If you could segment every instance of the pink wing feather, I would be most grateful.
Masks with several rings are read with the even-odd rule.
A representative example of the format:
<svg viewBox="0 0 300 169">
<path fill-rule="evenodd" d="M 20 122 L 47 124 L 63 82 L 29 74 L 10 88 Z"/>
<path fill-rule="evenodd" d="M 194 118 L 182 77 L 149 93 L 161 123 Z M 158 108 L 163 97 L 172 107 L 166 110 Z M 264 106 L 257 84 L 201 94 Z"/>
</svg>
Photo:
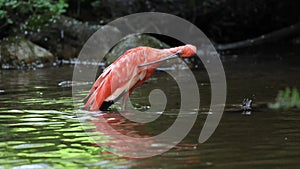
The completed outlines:
<svg viewBox="0 0 300 169">
<path fill-rule="evenodd" d="M 127 51 L 121 56 L 112 64 L 106 68 L 96 81 L 85 100 L 85 109 L 90 110 L 99 110 L 104 101 L 109 101 L 119 97 L 122 93 L 126 92 L 132 93 L 133 89 L 139 86 L 147 79 L 152 75 L 155 69 L 160 63 L 155 64 L 142 68 L 138 68 L 138 66 L 146 63 L 150 63 L 158 60 L 173 54 L 180 52 L 182 57 L 189 57 L 196 53 L 196 47 L 191 45 L 182 46 L 168 49 L 156 49 L 148 47 L 138 47 Z"/>
<path fill-rule="evenodd" d="M 139 47 L 127 51 L 121 56 L 112 64 L 103 71 L 103 72 L 96 81 L 92 87 L 88 95 L 85 100 L 85 109 L 92 110 L 99 110 L 102 104 L 107 98 L 113 94 L 113 92 L 122 87 L 140 73 L 140 70 L 137 70 L 137 65 L 145 63 L 145 57 L 141 57 L 141 55 L 148 47 Z M 130 91 L 128 89 L 126 92 Z"/>
</svg>

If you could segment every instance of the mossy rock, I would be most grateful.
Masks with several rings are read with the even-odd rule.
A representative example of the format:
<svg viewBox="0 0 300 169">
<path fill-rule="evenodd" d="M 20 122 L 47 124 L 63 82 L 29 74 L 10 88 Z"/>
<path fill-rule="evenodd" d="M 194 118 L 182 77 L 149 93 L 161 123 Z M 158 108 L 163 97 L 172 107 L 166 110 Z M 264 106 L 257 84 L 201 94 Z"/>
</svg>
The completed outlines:
<svg viewBox="0 0 300 169">
<path fill-rule="evenodd" d="M 55 59 L 54 58 L 53 54 L 47 50 L 25 39 L 19 38 L 20 39 L 14 38 L 13 38 L 1 42 L 0 55 L 0 63 L 3 68 L 3 65 L 8 65 L 11 67 L 18 67 L 27 66 L 31 64 L 41 63 L 42 64 L 51 62 Z"/>
<path fill-rule="evenodd" d="M 169 48 L 170 46 L 159 40 L 149 35 L 143 34 L 137 34 L 133 35 L 130 35 L 125 37 L 117 44 L 113 47 L 105 57 L 105 61 L 106 60 L 108 64 L 112 63 L 120 56 L 128 50 L 139 46 L 146 46 L 156 48 Z"/>
</svg>

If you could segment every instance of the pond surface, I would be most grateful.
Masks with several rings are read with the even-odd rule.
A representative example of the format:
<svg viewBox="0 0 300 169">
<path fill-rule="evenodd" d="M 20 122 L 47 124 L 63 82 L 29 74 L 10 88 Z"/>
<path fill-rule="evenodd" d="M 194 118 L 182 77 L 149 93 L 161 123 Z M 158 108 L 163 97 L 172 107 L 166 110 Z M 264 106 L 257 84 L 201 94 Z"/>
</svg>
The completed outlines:
<svg viewBox="0 0 300 169">
<path fill-rule="evenodd" d="M 93 118 L 83 125 L 79 122 L 78 113 L 84 117 L 89 118 L 84 111 L 73 108 L 72 87 L 59 87 L 58 82 L 72 80 L 73 66 L 56 67 L 34 70 L 0 70 L 0 168 L 115 168 L 248 168 L 298 168 L 300 161 L 300 111 L 295 109 L 289 110 L 272 110 L 267 108 L 266 104 L 275 101 L 278 90 L 283 89 L 287 86 L 300 88 L 300 68 L 296 62 L 273 61 L 269 62 L 259 61 L 252 62 L 244 61 L 232 61 L 224 62 L 227 79 L 228 94 L 225 112 L 217 129 L 207 142 L 199 144 L 198 139 L 201 128 L 206 117 L 210 101 L 210 86 L 205 71 L 194 71 L 198 83 L 201 96 L 201 105 L 195 125 L 183 141 L 169 151 L 154 157 L 142 159 L 136 159 L 121 157 L 108 152 L 109 148 L 126 148 L 126 145 L 119 142 L 114 142 L 113 138 L 97 131 L 101 128 L 101 123 L 97 123 L 97 119 Z M 166 110 L 157 120 L 148 124 L 138 124 L 124 119 L 118 112 L 100 113 L 114 128 L 122 133 L 132 137 L 145 137 L 157 135 L 167 129 L 177 117 L 180 94 L 173 79 L 163 72 L 157 72 L 144 85 L 136 90 L 131 97 L 133 104 L 140 109 L 145 109 L 149 105 L 148 94 L 152 89 L 159 88 L 165 91 L 168 101 Z M 244 98 L 254 99 L 253 110 L 250 115 L 242 114 L 240 106 Z M 97 145 L 88 135 L 95 135 L 101 143 Z M 129 147 L 127 151 L 131 151 Z"/>
</svg>

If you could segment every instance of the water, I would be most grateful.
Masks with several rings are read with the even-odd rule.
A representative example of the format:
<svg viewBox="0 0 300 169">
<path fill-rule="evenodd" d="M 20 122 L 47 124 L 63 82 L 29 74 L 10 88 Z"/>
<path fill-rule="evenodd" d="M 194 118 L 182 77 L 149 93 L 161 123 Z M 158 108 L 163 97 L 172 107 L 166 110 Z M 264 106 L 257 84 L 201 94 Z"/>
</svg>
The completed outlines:
<svg viewBox="0 0 300 169">
<path fill-rule="evenodd" d="M 208 110 L 210 98 L 210 86 L 205 71 L 195 71 L 201 96 L 201 106 L 196 123 L 185 139 L 169 151 L 154 157 L 143 159 L 136 159 L 121 157 L 107 152 L 111 148 L 123 148 L 127 146 L 119 142 L 114 142 L 113 138 L 97 132 L 97 127 L 102 128 L 101 123 L 97 122 L 97 115 L 83 127 L 76 116 L 76 112 L 81 114 L 83 118 L 89 118 L 86 112 L 74 109 L 70 87 L 62 87 L 57 84 L 63 81 L 70 81 L 72 78 L 73 66 L 67 66 L 34 70 L 0 70 L 0 156 L 0 168 L 123 168 L 298 168 L 300 157 L 300 139 L 299 135 L 300 127 L 300 110 L 271 110 L 266 107 L 267 103 L 274 101 L 279 89 L 283 89 L 287 86 L 300 88 L 299 67 L 296 62 L 273 61 L 269 62 L 258 61 L 250 62 L 229 61 L 224 63 L 227 79 L 228 92 L 226 108 L 219 126 L 211 138 L 203 144 L 198 144 L 198 137 Z M 148 104 L 148 92 L 158 87 L 165 91 L 169 102 L 165 113 L 152 123 L 143 125 L 131 122 L 123 118 L 116 112 L 101 114 L 117 131 L 132 137 L 145 137 L 157 135 L 168 128 L 176 119 L 180 102 L 178 90 L 175 83 L 166 73 L 156 72 L 152 78 L 144 85 L 133 93 L 132 98 L 133 103 L 140 109 L 145 109 Z M 244 98 L 253 99 L 253 110 L 250 115 L 243 115 L 239 106 Z M 89 135 L 95 135 L 101 146 L 97 146 L 83 129 L 84 127 Z"/>
</svg>

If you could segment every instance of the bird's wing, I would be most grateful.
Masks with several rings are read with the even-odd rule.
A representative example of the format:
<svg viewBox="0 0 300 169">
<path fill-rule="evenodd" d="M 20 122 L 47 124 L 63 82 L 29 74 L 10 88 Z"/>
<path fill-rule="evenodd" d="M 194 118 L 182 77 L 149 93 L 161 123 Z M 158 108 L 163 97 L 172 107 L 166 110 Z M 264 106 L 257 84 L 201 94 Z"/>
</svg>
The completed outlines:
<svg viewBox="0 0 300 169">
<path fill-rule="evenodd" d="M 112 69 L 112 65 L 109 66 L 105 69 L 104 70 L 102 73 L 95 82 L 92 87 L 88 96 L 95 91 L 98 87 L 103 81 L 111 71 Z"/>
<path fill-rule="evenodd" d="M 104 101 L 108 101 L 115 100 L 122 94 L 129 91 L 140 79 L 139 74 L 140 76 L 142 71 L 136 66 L 145 62 L 144 56 L 140 55 L 144 48 L 135 48 L 134 50 L 130 50 L 125 53 L 121 56 L 111 65 L 104 70 L 104 71 L 96 81 L 93 86 L 85 100 L 85 108 L 89 110 L 99 110 L 99 109 Z"/>
<path fill-rule="evenodd" d="M 98 110 L 105 98 L 99 97 L 100 95 L 104 96 L 110 94 L 107 92 L 111 90 L 108 89 L 110 85 L 106 84 L 109 83 L 109 77 L 111 73 L 112 69 L 112 66 L 110 66 L 106 68 L 96 81 L 92 87 L 89 93 L 85 99 L 85 108 L 89 110 Z M 105 87 L 107 88 L 104 88 Z"/>
</svg>

